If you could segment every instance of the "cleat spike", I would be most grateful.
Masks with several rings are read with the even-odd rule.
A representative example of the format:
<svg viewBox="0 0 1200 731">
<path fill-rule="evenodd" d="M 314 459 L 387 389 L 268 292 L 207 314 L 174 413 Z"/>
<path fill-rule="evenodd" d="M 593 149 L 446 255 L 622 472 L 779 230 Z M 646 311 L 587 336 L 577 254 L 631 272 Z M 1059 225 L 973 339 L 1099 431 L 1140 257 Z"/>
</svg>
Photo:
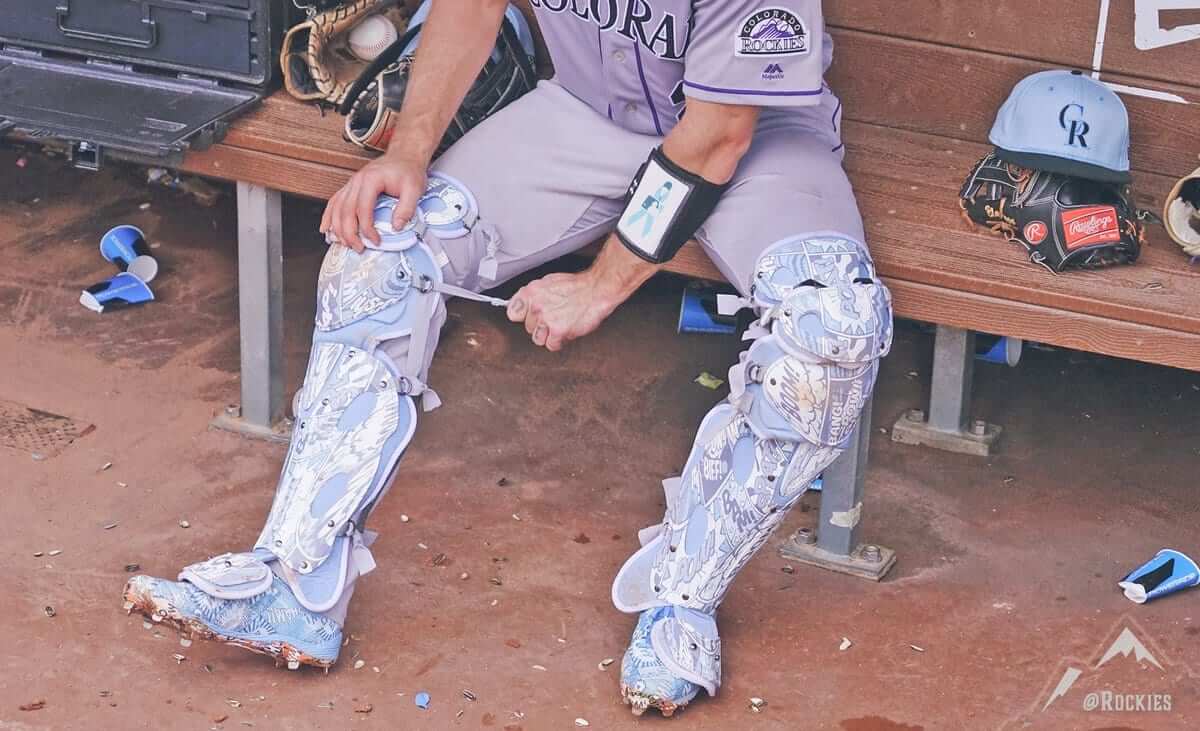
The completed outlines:
<svg viewBox="0 0 1200 731">
<path fill-rule="evenodd" d="M 179 639 L 179 643 L 182 647 L 187 648 L 192 646 L 193 642 L 191 638 L 182 635 Z"/>
<path fill-rule="evenodd" d="M 672 717 L 676 709 L 675 707 L 670 707 L 672 708 L 666 709 L 660 708 L 660 711 L 663 717 L 669 718 Z"/>
<path fill-rule="evenodd" d="M 127 613 L 127 614 L 131 612 L 135 605 L 132 601 L 127 600 L 123 604 L 123 608 Z"/>
<path fill-rule="evenodd" d="M 147 619 L 143 619 L 143 623 L 142 621 L 143 628 L 147 630 L 151 630 L 153 627 L 152 623 Z"/>
<path fill-rule="evenodd" d="M 163 615 L 156 611 L 151 614 L 151 620 L 156 623 L 161 623 L 164 619 Z"/>
<path fill-rule="evenodd" d="M 288 670 L 296 671 L 300 668 L 300 660 L 289 660 L 287 663 Z"/>
<path fill-rule="evenodd" d="M 644 713 L 646 709 L 639 705 L 635 705 L 631 704 L 631 708 L 632 714 L 636 717 L 641 717 Z"/>
</svg>

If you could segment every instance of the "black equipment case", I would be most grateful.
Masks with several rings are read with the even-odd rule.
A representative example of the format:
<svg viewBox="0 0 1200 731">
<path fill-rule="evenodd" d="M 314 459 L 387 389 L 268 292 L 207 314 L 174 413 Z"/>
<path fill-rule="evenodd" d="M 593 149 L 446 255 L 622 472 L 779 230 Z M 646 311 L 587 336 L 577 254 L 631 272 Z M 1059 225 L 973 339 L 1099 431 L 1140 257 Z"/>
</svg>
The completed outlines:
<svg viewBox="0 0 1200 731">
<path fill-rule="evenodd" d="M 0 0 L 0 133 L 30 139 L 65 143 L 76 166 L 98 169 L 108 156 L 163 165 L 177 165 L 187 149 L 202 149 L 223 137 L 230 118 L 256 104 L 278 79 L 277 53 L 285 26 L 292 16 L 290 0 Z"/>
</svg>

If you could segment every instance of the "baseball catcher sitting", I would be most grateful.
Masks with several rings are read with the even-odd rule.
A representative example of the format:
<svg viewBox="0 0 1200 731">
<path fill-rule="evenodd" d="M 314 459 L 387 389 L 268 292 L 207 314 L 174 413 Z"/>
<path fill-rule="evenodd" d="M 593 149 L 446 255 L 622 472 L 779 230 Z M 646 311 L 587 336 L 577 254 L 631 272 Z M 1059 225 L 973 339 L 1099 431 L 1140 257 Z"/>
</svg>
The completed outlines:
<svg viewBox="0 0 1200 731">
<path fill-rule="evenodd" d="M 531 1 L 557 73 L 480 123 L 433 159 L 464 100 L 493 57 L 508 5 L 498 0 L 437 0 L 425 19 L 386 152 L 359 171 L 329 202 L 320 227 L 331 243 L 318 282 L 316 326 L 306 376 L 294 403 L 295 427 L 272 509 L 253 545 L 184 568 L 176 581 L 137 576 L 125 588 L 126 607 L 180 628 L 190 637 L 214 639 L 275 657 L 290 668 L 331 666 L 338 658 L 346 612 L 359 578 L 375 568 L 366 521 L 394 480 L 421 413 L 439 405 L 426 376 L 445 318 L 445 297 L 476 294 L 603 237 L 603 248 L 586 272 L 550 274 L 521 288 L 507 305 L 507 314 L 539 346 L 555 352 L 591 332 L 690 241 L 697 242 L 740 292 L 724 309 L 751 309 L 750 345 L 728 372 L 732 393 L 702 420 L 681 477 L 666 481 L 666 515 L 628 516 L 631 521 L 657 519 L 615 577 L 611 595 L 616 608 L 637 618 L 621 671 L 621 693 L 637 715 L 652 707 L 669 716 L 703 691 L 715 696 L 721 683 L 722 654 L 717 611 L 736 576 L 813 481 L 848 444 L 892 338 L 891 300 L 870 259 L 855 198 L 842 166 L 839 100 L 822 80 L 833 56 L 819 0 L 617 0 L 606 2 Z"/>
</svg>

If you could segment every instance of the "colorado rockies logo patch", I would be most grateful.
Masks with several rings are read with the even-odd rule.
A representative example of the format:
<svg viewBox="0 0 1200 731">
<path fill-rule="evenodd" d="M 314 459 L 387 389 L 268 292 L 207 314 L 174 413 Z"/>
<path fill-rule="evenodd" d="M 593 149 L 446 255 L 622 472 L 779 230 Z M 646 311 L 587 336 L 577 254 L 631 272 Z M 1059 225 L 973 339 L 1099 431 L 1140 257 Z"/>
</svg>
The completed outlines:
<svg viewBox="0 0 1200 731">
<path fill-rule="evenodd" d="M 783 56 L 808 54 L 810 50 L 809 32 L 801 18 L 791 11 L 781 8 L 764 8 L 753 13 L 743 22 L 735 40 L 735 55 L 740 56 Z"/>
</svg>

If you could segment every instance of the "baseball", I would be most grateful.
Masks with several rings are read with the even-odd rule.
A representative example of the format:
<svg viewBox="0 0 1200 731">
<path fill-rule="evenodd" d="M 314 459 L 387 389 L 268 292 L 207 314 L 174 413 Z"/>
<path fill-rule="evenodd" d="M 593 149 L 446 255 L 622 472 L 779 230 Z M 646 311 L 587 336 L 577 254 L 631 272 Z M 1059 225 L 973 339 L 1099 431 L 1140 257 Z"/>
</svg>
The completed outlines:
<svg viewBox="0 0 1200 731">
<path fill-rule="evenodd" d="M 365 19 L 350 32 L 348 41 L 351 52 L 360 60 L 366 62 L 374 61 L 384 50 L 398 38 L 398 33 L 394 24 L 384 17 L 379 15 L 374 15 Z"/>
</svg>

